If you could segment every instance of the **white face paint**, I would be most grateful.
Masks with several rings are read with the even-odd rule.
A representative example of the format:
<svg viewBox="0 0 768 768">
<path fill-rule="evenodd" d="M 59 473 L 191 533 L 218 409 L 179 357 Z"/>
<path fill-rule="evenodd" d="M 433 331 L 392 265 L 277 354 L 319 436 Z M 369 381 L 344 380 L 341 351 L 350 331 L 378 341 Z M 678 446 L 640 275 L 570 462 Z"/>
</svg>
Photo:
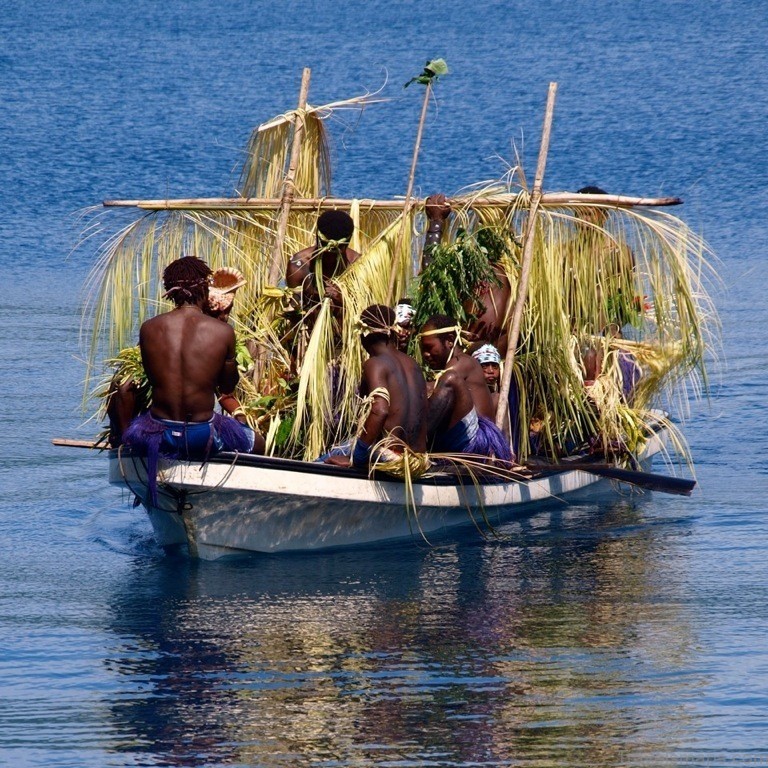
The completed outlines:
<svg viewBox="0 0 768 768">
<path fill-rule="evenodd" d="M 398 304 L 395 308 L 395 321 L 397 325 L 405 326 L 408 325 L 415 314 L 415 310 L 411 304 Z"/>
</svg>

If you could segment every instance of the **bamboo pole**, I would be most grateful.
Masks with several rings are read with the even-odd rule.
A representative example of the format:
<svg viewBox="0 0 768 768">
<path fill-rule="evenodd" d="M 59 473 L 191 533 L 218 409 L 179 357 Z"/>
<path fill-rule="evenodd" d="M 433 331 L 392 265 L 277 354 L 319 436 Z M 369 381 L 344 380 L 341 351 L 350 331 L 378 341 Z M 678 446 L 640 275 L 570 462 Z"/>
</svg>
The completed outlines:
<svg viewBox="0 0 768 768">
<path fill-rule="evenodd" d="M 557 86 L 556 82 L 550 82 L 540 148 L 528 216 L 519 282 L 511 326 L 508 336 L 505 363 L 500 390 L 496 420 L 496 424 L 501 430 L 506 425 L 508 412 L 508 400 L 515 354 L 518 340 L 524 306 L 526 302 L 535 236 L 537 214 L 542 194 L 541 190 L 548 152 Z"/>
<path fill-rule="evenodd" d="M 105 207 L 134 207 L 147 210 L 264 210 L 279 208 L 283 198 L 218 198 L 201 198 L 114 200 L 106 200 L 101 204 Z M 548 192 L 541 195 L 540 204 L 544 207 L 554 207 L 584 203 L 603 204 L 608 207 L 624 208 L 631 207 L 661 207 L 679 205 L 684 201 L 678 197 L 636 197 L 621 195 L 601 195 L 564 192 Z M 349 208 L 356 202 L 363 208 L 377 208 L 383 210 L 399 210 L 405 207 L 406 199 L 373 199 L 363 198 L 356 200 L 345 198 L 295 198 L 291 199 L 291 210 L 315 210 Z M 472 199 L 454 198 L 447 201 L 454 209 L 463 207 L 478 208 L 511 205 L 517 200 L 519 194 L 503 193 L 502 194 Z"/>
<path fill-rule="evenodd" d="M 395 256 L 396 260 L 402 250 L 408 223 L 408 216 L 411 200 L 418 157 L 431 89 L 431 81 L 426 84 L 424 97 L 412 158 L 405 198 L 402 203 L 403 210 L 402 217 L 402 222 L 396 245 Z M 396 262 L 391 272 L 387 295 L 387 303 L 391 304 L 394 299 L 393 293 L 397 274 Z"/>
<path fill-rule="evenodd" d="M 426 85 L 420 118 L 413 152 L 406 193 L 403 203 L 403 217 L 395 253 L 396 259 L 402 250 L 406 231 L 408 227 L 408 215 L 411 201 L 418 158 L 432 85 L 431 79 Z M 387 303 L 391 305 L 394 300 L 393 294 L 397 273 L 396 262 L 391 273 L 387 296 Z"/>
<path fill-rule="evenodd" d="M 295 177 L 300 156 L 304 129 L 305 115 L 311 72 L 310 68 L 305 67 L 303 71 L 298 105 L 296 115 L 289 165 L 283 184 L 283 193 L 280 204 L 278 222 L 268 281 L 268 285 L 276 285 L 284 271 L 283 243 L 287 229 L 287 225 L 295 190 Z"/>
<path fill-rule="evenodd" d="M 51 441 L 54 446 L 67 447 L 104 450 L 108 450 L 110 446 L 105 443 L 100 443 L 90 440 L 59 438 L 53 438 Z"/>
</svg>

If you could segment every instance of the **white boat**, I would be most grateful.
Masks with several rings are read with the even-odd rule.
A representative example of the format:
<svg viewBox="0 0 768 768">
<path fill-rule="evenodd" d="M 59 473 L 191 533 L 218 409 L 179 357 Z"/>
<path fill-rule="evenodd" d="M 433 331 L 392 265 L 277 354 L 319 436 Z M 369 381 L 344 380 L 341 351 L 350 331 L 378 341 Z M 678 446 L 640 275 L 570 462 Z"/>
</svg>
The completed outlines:
<svg viewBox="0 0 768 768">
<path fill-rule="evenodd" d="M 405 483 L 380 474 L 370 478 L 364 471 L 287 459 L 222 452 L 203 464 L 160 459 L 156 505 L 150 502 L 145 459 L 122 449 L 110 451 L 110 484 L 127 487 L 146 508 L 159 544 L 166 549 L 187 549 L 191 556 L 207 560 L 240 553 L 302 551 L 355 546 L 400 539 L 437 536 L 457 527 L 475 525 L 486 530 L 531 509 L 533 505 L 560 500 L 605 481 L 604 474 L 641 480 L 658 476 L 616 469 L 614 474 L 593 459 L 594 469 L 584 457 L 572 457 L 557 465 L 541 468 L 529 479 L 514 481 L 487 478 L 477 484 L 467 477 L 444 474 L 413 481 L 413 498 L 417 512 L 410 512 Z M 653 456 L 663 450 L 667 431 L 658 423 L 639 458 L 642 469 L 649 469 Z M 679 493 L 690 493 L 693 482 L 668 477 L 662 480 L 687 484 Z"/>
</svg>

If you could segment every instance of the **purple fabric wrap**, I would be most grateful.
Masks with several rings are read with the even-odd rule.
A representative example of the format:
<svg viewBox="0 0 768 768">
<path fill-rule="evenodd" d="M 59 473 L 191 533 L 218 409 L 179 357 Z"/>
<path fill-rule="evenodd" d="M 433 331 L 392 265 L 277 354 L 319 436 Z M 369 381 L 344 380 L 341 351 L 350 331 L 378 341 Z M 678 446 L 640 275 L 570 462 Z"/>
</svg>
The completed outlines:
<svg viewBox="0 0 768 768">
<path fill-rule="evenodd" d="M 190 429 L 198 430 L 205 426 L 209 426 L 209 435 L 204 448 L 190 451 L 181 450 L 177 446 L 164 439 L 166 431 L 184 429 L 178 422 L 169 422 L 155 418 L 147 411 L 135 418 L 123 434 L 123 442 L 133 450 L 147 457 L 148 486 L 151 504 L 157 505 L 157 470 L 159 456 L 172 459 L 199 459 L 204 461 L 220 450 L 246 452 L 250 451 L 250 440 L 242 425 L 235 419 L 216 412 L 209 422 L 192 422 L 187 425 Z"/>
<path fill-rule="evenodd" d="M 435 448 L 439 451 L 455 453 L 470 453 L 508 461 L 512 461 L 512 452 L 508 443 L 503 434 L 492 421 L 479 415 L 474 408 L 467 414 L 448 431 L 438 436 L 435 441 Z"/>
<path fill-rule="evenodd" d="M 632 354 L 621 350 L 618 355 L 618 359 L 622 380 L 622 389 L 625 400 L 630 402 L 633 391 L 642 376 L 642 370 Z"/>
<path fill-rule="evenodd" d="M 493 457 L 502 460 L 513 461 L 512 451 L 504 435 L 495 423 L 479 414 L 478 419 L 478 431 L 467 447 L 466 452 Z"/>
</svg>

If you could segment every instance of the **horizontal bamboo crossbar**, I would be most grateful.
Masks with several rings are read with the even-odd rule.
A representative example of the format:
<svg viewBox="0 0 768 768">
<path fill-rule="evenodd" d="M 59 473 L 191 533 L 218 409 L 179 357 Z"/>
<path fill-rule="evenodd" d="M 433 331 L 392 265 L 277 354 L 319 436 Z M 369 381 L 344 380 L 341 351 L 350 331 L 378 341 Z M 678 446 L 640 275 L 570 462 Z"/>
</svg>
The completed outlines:
<svg viewBox="0 0 768 768">
<path fill-rule="evenodd" d="M 104 450 L 110 447 L 104 443 L 98 443 L 91 440 L 60 438 L 53 438 L 51 441 L 54 446 L 67 447 Z"/>
<path fill-rule="evenodd" d="M 247 210 L 279 209 L 281 202 L 280 198 L 184 198 L 159 200 L 104 200 L 103 207 L 135 207 L 147 210 Z M 676 205 L 683 203 L 682 198 L 674 197 L 649 198 L 618 195 L 585 194 L 566 192 L 542 193 L 540 204 L 549 207 L 569 205 L 573 206 L 581 203 L 602 204 L 608 207 L 632 207 L 636 206 L 657 207 Z M 291 206 L 293 210 L 315 210 L 349 208 L 355 201 L 343 198 L 294 198 Z M 501 194 L 490 197 L 462 198 L 447 201 L 457 208 L 495 207 L 513 204 L 519 196 L 512 194 Z M 363 208 L 367 207 L 388 210 L 400 210 L 406 205 L 406 199 L 379 200 L 362 198 L 356 201 Z"/>
</svg>

